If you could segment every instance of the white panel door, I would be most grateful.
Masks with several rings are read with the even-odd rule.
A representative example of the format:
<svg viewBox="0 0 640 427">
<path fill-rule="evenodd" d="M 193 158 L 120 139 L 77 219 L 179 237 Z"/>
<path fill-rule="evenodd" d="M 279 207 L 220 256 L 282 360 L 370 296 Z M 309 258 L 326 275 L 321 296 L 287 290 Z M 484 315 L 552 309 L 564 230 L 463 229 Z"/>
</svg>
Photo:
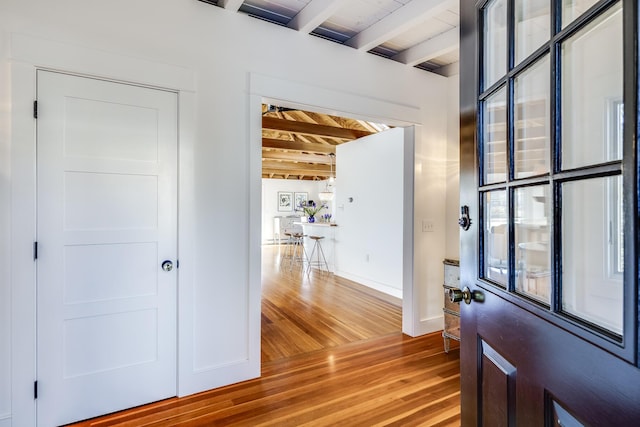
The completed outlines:
<svg viewBox="0 0 640 427">
<path fill-rule="evenodd" d="M 171 92 L 39 70 L 37 78 L 38 102 L 37 137 L 37 180 L 38 184 L 37 333 L 38 424 L 44 426 L 59 425 L 170 397 L 176 395 L 176 306 L 177 270 L 163 271 L 163 260 L 176 262 L 177 240 L 177 95 Z"/>
</svg>

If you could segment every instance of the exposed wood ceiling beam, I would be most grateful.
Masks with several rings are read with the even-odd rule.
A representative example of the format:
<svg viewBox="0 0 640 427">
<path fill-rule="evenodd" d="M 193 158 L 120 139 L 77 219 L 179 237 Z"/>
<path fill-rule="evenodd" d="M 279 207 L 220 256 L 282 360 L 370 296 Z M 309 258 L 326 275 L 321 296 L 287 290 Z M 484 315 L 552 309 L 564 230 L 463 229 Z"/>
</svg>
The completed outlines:
<svg viewBox="0 0 640 427">
<path fill-rule="evenodd" d="M 343 4 L 342 0 L 312 0 L 288 23 L 288 27 L 304 33 L 310 33 L 333 15 Z"/>
<path fill-rule="evenodd" d="M 331 169 L 329 165 L 310 164 L 289 162 L 282 162 L 274 160 L 263 160 L 263 170 L 272 170 L 287 171 L 292 174 L 315 175 L 328 175 L 331 173 Z"/>
<path fill-rule="evenodd" d="M 459 43 L 459 28 L 455 27 L 441 34 L 423 42 L 415 46 L 398 53 L 391 58 L 392 59 L 407 65 L 412 66 L 428 61 L 437 57 L 458 49 Z"/>
<path fill-rule="evenodd" d="M 331 163 L 330 157 L 326 155 L 310 154 L 304 154 L 301 152 L 293 152 L 271 151 L 265 151 L 263 148 L 262 157 L 263 159 L 280 160 L 321 164 L 326 165 L 330 165 Z"/>
<path fill-rule="evenodd" d="M 336 150 L 335 146 L 315 143 L 308 143 L 296 141 L 289 141 L 267 138 L 263 138 L 262 143 L 262 148 L 268 148 L 314 153 L 322 153 L 326 154 L 333 153 L 335 154 Z"/>
<path fill-rule="evenodd" d="M 454 62 L 454 63 L 443 66 L 436 69 L 432 72 L 448 77 L 459 74 L 459 62 Z"/>
<path fill-rule="evenodd" d="M 310 175 L 293 175 L 288 173 L 283 173 L 277 172 L 267 173 L 263 171 L 262 178 L 280 179 L 289 180 L 287 179 L 294 180 L 305 180 L 310 181 L 308 180 L 316 181 L 325 179 L 327 177 L 322 177 Z"/>
<path fill-rule="evenodd" d="M 239 8 L 243 5 L 243 0 L 219 0 L 218 5 L 225 9 L 229 10 L 233 12 L 238 12 Z"/>
<path fill-rule="evenodd" d="M 265 129 L 304 134 L 323 137 L 330 137 L 351 140 L 359 138 L 373 134 L 367 131 L 343 128 L 287 120 L 263 116 L 262 121 L 262 128 Z"/>
<path fill-rule="evenodd" d="M 316 176 L 327 177 L 331 174 L 331 170 L 328 165 L 314 165 L 303 163 L 281 162 L 274 160 L 262 160 L 262 173 L 267 174 L 276 173 L 274 174 L 282 175 L 286 174 L 293 175 Z"/>
<path fill-rule="evenodd" d="M 452 7 L 457 0 L 413 0 L 378 22 L 347 40 L 345 44 L 359 50 L 367 51 L 399 35 L 424 21 L 437 15 Z"/>
</svg>

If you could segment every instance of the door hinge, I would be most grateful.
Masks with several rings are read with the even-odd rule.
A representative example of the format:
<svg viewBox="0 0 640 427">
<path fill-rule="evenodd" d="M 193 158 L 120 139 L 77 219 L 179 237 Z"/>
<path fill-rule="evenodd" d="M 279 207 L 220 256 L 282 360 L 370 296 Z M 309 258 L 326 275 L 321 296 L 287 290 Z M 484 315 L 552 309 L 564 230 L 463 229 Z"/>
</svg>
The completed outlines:
<svg viewBox="0 0 640 427">
<path fill-rule="evenodd" d="M 33 116 L 36 120 L 38 117 L 38 103 L 36 99 L 33 104 Z"/>
<path fill-rule="evenodd" d="M 34 384 L 34 399 L 37 399 L 38 397 L 38 381 L 35 381 Z"/>
<path fill-rule="evenodd" d="M 38 259 L 38 243 L 36 240 L 33 245 L 33 253 L 34 261 Z"/>
</svg>

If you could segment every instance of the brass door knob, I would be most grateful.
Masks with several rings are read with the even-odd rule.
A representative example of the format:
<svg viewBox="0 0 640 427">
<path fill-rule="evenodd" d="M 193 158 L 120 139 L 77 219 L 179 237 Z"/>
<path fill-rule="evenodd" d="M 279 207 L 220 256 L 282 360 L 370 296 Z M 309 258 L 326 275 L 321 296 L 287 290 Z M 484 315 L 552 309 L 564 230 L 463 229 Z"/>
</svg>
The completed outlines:
<svg viewBox="0 0 640 427">
<path fill-rule="evenodd" d="M 480 291 L 476 290 L 472 291 L 467 287 L 464 287 L 462 290 L 458 289 L 449 289 L 448 293 L 450 301 L 454 303 L 458 302 L 463 301 L 467 304 L 471 304 L 471 301 L 482 302 L 484 301 L 484 294 Z"/>
</svg>

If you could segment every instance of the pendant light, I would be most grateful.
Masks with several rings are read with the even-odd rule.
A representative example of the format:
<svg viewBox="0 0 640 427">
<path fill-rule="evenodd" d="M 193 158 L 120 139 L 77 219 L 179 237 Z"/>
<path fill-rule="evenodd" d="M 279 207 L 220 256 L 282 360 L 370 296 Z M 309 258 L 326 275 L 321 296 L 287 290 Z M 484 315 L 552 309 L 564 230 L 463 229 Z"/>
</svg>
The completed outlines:
<svg viewBox="0 0 640 427">
<path fill-rule="evenodd" d="M 327 155 L 329 155 L 330 159 L 330 175 L 326 182 L 325 190 L 319 193 L 319 199 L 324 202 L 330 201 L 334 199 L 334 194 L 331 188 L 332 188 L 335 182 L 335 178 L 333 175 L 333 158 L 336 154 L 331 153 Z"/>
</svg>

